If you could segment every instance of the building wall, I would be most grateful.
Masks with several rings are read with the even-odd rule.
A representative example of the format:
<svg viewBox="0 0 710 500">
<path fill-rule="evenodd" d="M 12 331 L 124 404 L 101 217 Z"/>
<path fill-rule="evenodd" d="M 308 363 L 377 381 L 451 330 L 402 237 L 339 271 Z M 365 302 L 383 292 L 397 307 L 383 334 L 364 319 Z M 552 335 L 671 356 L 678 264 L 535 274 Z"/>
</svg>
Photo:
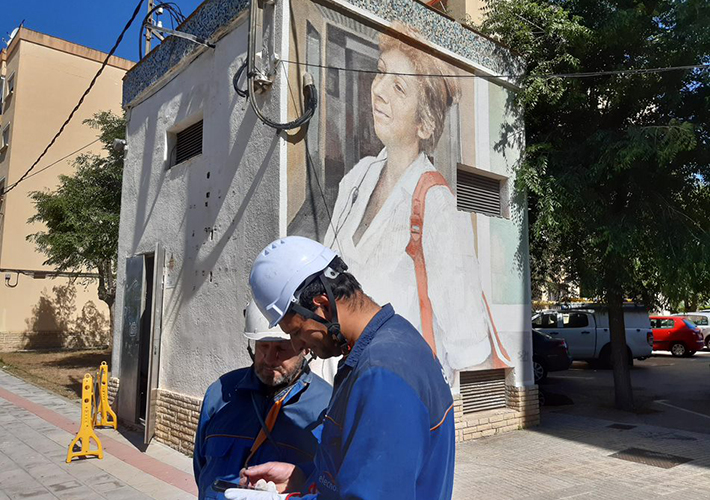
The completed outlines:
<svg viewBox="0 0 710 500">
<path fill-rule="evenodd" d="M 298 109 L 291 94 L 307 71 L 314 77 L 319 97 L 318 113 L 308 126 L 308 153 L 302 140 L 288 147 L 288 232 L 319 240 L 338 251 L 370 296 L 380 303 L 390 303 L 424 334 L 419 295 L 426 294 L 432 305 L 434 337 L 430 340 L 454 391 L 458 392 L 458 373 L 468 370 L 507 369 L 510 382 L 516 386 L 532 384 L 529 288 L 525 207 L 513 192 L 515 167 L 522 147 L 523 126 L 512 105 L 513 87 L 491 78 L 480 78 L 471 59 L 446 52 L 414 22 L 408 24 L 404 19 L 386 23 L 374 16 L 358 16 L 323 1 L 295 0 L 291 2 L 290 91 L 287 104 L 294 118 Z M 457 210 L 455 192 L 459 168 L 502 181 L 502 212 L 499 217 Z M 449 186 L 433 188 L 427 195 L 421 234 L 427 279 L 424 293 L 408 248 L 411 237 L 410 221 L 416 184 L 426 167 L 442 174 Z M 423 114 L 441 115 L 441 134 L 431 146 L 422 139 Z M 379 183 L 406 152 L 412 150 L 388 191 L 378 193 Z M 435 76 L 375 76 L 380 64 L 386 71 L 423 74 Z M 397 109 L 406 106 L 407 99 L 416 102 L 417 112 L 408 116 Z M 362 221 L 373 203 L 381 207 L 366 227 Z M 377 108 L 387 116 L 379 120 Z"/>
<path fill-rule="evenodd" d="M 308 211 L 322 195 L 310 178 L 321 176 L 328 204 L 337 200 L 342 175 L 363 157 L 356 154 L 353 162 L 343 162 L 341 178 L 327 178 L 325 170 L 309 172 L 302 134 L 279 134 L 261 124 L 232 87 L 232 78 L 246 55 L 246 16 L 234 14 L 232 22 L 205 29 L 225 9 L 236 9 L 243 2 L 205 2 L 183 29 L 216 41 L 217 49 L 187 48 L 166 42 L 133 69 L 124 80 L 124 102 L 129 111 L 120 236 L 117 305 L 123 304 L 126 283 L 125 258 L 153 252 L 159 242 L 165 249 L 163 320 L 157 396 L 156 437 L 181 450 L 189 451 L 190 432 L 194 432 L 194 414 L 206 387 L 225 371 L 250 364 L 240 333 L 243 327 L 242 310 L 249 296 L 247 278 L 254 256 L 278 235 L 301 234 L 322 238 L 331 225 L 326 208 Z M 368 50 L 377 58 L 379 33 L 399 19 L 422 32 L 427 54 L 445 61 L 446 71 L 460 72 L 462 89 L 456 120 L 447 116 L 448 137 L 434 151 L 435 167 L 455 187 L 457 165 L 462 162 L 474 170 L 507 179 L 502 218 L 462 213 L 454 217 L 467 226 L 466 255 L 473 260 L 463 266 L 475 275 L 478 287 L 489 299 L 475 306 L 491 319 L 486 330 L 476 331 L 481 351 L 467 347 L 470 326 L 453 333 L 459 336 L 447 348 L 452 353 L 457 341 L 472 357 L 460 357 L 449 380 L 456 395 L 459 371 L 498 368 L 505 378 L 503 405 L 493 416 L 456 414 L 460 441 L 488 430 L 509 430 L 537 423 L 537 395 L 532 379 L 525 208 L 512 192 L 513 169 L 522 148 L 522 129 L 509 105 L 513 82 L 473 76 L 516 72 L 520 66 L 496 55 L 502 52 L 493 43 L 414 2 L 382 2 L 363 15 L 364 2 L 291 1 L 284 25 L 278 22 L 274 33 L 286 32 L 288 39 L 276 39 L 276 50 L 303 64 L 308 50 L 329 61 L 325 42 L 317 48 L 308 40 L 308 23 L 327 41 L 327 24 L 337 19 L 347 33 L 369 38 Z M 340 100 L 347 118 L 362 110 L 363 120 L 340 139 L 355 142 L 363 140 L 369 103 L 367 96 L 359 104 L 334 95 L 334 89 L 346 80 L 314 71 L 320 98 L 317 116 L 308 129 L 310 153 L 316 163 L 324 159 L 337 127 L 328 122 L 329 105 Z M 278 68 L 276 81 L 267 96 L 258 97 L 266 115 L 285 121 L 298 115 L 302 72 L 292 69 L 299 65 L 285 62 Z M 202 117 L 204 121 L 203 154 L 169 169 L 169 134 Z M 132 329 L 117 314 L 113 360 L 115 387 L 121 377 L 121 338 Z M 518 141 L 503 141 L 503 128 L 514 127 Z M 447 315 L 466 314 L 465 309 L 451 307 Z M 315 224 L 323 228 L 323 233 L 309 234 Z M 388 298 L 378 290 L 377 301 L 386 302 Z M 442 289 L 431 289 L 437 299 Z M 410 283 L 408 294 L 417 286 Z"/>
<path fill-rule="evenodd" d="M 153 252 L 159 242 L 166 252 L 159 388 L 183 395 L 201 397 L 209 384 L 225 372 L 250 363 L 243 338 L 243 312 L 249 297 L 247 279 L 253 257 L 268 243 L 279 236 L 279 149 L 282 139 L 273 130 L 261 125 L 232 87 L 232 78 L 246 54 L 246 26 L 241 20 L 239 25 L 218 42 L 216 49 L 204 51 L 167 83 L 130 105 L 127 132 L 128 150 L 125 160 L 120 231 L 117 305 L 120 312 L 124 299 L 126 257 Z M 169 132 L 199 118 L 203 118 L 203 153 L 171 168 L 167 167 Z M 121 337 L 124 327 L 122 314 L 116 316 L 113 360 L 114 376 L 120 377 Z M 279 112 L 266 105 L 264 112 L 273 116 Z"/>
<path fill-rule="evenodd" d="M 6 187 L 17 180 L 36 159 L 58 130 L 92 79 L 105 55 L 97 51 L 22 28 L 4 53 L 6 61 L 5 76 L 15 75 L 15 91 L 13 96 L 5 100 L 1 120 L 3 128 L 9 124 L 11 132 L 10 146 L 0 157 L 0 179 L 5 178 Z M 3 339 L 2 348 L 80 346 L 82 336 L 88 344 L 106 343 L 109 319 L 107 306 L 97 298 L 96 281 L 71 283 L 67 278 L 36 280 L 20 275 L 17 287 L 0 286 L 0 335 Z M 47 257 L 36 250 L 34 243 L 27 241 L 25 236 L 43 230 L 40 224 L 26 222 L 35 212 L 29 192 L 56 189 L 59 175 L 72 175 L 75 155 L 41 172 L 42 168 L 96 140 L 97 132 L 81 122 L 100 110 L 109 110 L 120 113 L 121 79 L 132 63 L 118 58 L 113 58 L 68 127 L 34 171 L 38 173 L 30 177 L 7 195 L 0 211 L 0 269 L 53 270 L 43 264 Z M 101 148 L 96 144 L 81 151 L 99 153 Z M 14 284 L 16 275 L 12 274 L 10 282 Z"/>
<path fill-rule="evenodd" d="M 476 25 L 480 24 L 485 16 L 484 10 L 488 1 L 484 0 L 449 0 L 447 3 L 447 14 L 451 16 L 455 19 L 462 22 L 467 21 Z"/>
</svg>

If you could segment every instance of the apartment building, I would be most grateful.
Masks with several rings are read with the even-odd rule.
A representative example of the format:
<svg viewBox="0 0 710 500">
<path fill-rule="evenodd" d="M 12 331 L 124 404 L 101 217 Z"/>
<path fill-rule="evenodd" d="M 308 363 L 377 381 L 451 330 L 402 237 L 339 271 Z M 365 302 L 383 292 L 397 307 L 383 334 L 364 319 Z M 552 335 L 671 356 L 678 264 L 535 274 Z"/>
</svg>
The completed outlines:
<svg viewBox="0 0 710 500">
<path fill-rule="evenodd" d="M 98 111 L 109 110 L 120 113 L 122 80 L 124 73 L 134 65 L 131 61 L 113 57 L 70 124 L 45 157 L 24 181 L 0 198 L 0 331 L 0 350 L 106 344 L 109 327 L 109 310 L 97 297 L 96 281 L 83 279 L 73 281 L 66 277 L 47 278 L 46 273 L 54 270 L 43 264 L 46 259 L 26 237 L 41 230 L 41 225 L 26 222 L 35 212 L 30 192 L 56 189 L 59 176 L 73 174 L 72 161 L 78 153 L 99 152 L 101 144 L 95 143 L 97 131 L 81 123 Z M 45 34 L 20 27 L 0 54 L 0 83 L 2 88 L 0 110 L 0 193 L 15 183 L 38 157 L 64 122 L 106 57 L 104 53 Z"/>
</svg>

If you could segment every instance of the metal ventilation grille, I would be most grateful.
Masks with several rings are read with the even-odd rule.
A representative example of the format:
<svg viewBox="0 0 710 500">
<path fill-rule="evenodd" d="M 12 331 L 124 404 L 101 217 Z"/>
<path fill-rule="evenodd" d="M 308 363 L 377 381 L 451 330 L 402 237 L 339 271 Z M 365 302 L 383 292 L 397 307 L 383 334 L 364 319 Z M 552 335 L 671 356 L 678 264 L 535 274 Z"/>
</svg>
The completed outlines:
<svg viewBox="0 0 710 500">
<path fill-rule="evenodd" d="M 481 371 L 471 371 L 461 372 L 460 377 L 460 390 L 462 398 L 464 415 L 480 411 L 506 407 L 506 395 L 505 370 L 483 370 Z"/>
<path fill-rule="evenodd" d="M 182 131 L 176 134 L 176 155 L 175 164 L 178 164 L 202 153 L 203 122 L 201 119 L 200 121 L 188 127 Z"/>
<path fill-rule="evenodd" d="M 463 170 L 457 169 L 457 208 L 463 211 L 474 212 L 499 217 L 502 215 L 501 208 L 501 181 L 476 174 Z"/>
</svg>

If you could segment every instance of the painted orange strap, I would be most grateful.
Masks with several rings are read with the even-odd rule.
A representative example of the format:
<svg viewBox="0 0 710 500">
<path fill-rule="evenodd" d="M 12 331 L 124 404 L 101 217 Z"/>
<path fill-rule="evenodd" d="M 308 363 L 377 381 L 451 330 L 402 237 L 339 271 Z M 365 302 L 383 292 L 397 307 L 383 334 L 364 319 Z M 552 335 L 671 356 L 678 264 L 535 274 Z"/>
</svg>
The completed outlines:
<svg viewBox="0 0 710 500">
<path fill-rule="evenodd" d="M 274 404 L 269 411 L 266 418 L 265 423 L 269 433 L 273 430 L 277 419 L 285 400 L 295 385 L 294 385 L 277 401 Z M 250 450 L 250 454 L 245 461 L 244 467 L 248 467 L 249 463 L 259 448 L 265 441 L 267 439 L 267 435 L 264 429 L 262 428 L 256 438 Z"/>
<path fill-rule="evenodd" d="M 418 182 L 412 198 L 412 209 L 410 219 L 410 239 L 405 252 L 413 259 L 419 299 L 422 330 L 423 337 L 429 345 L 434 355 L 436 355 L 436 347 L 433 328 L 433 314 L 431 302 L 428 293 L 428 280 L 422 239 L 426 194 L 431 187 L 438 186 L 444 186 L 451 189 L 444 177 L 436 170 L 423 173 Z"/>
</svg>

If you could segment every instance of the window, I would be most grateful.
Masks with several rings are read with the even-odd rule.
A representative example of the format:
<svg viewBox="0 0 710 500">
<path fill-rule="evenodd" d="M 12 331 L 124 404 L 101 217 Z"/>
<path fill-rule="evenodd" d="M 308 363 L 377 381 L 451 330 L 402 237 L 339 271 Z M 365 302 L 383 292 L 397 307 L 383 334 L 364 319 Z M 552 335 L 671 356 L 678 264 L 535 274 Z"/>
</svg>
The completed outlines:
<svg viewBox="0 0 710 500">
<path fill-rule="evenodd" d="M 556 313 L 541 313 L 532 323 L 533 327 L 540 328 L 557 328 L 557 317 Z"/>
<path fill-rule="evenodd" d="M 10 126 L 9 124 L 3 129 L 2 134 L 2 141 L 0 144 L 0 150 L 3 150 L 9 146 L 10 142 Z"/>
<path fill-rule="evenodd" d="M 580 328 L 587 327 L 589 324 L 588 316 L 584 313 L 575 312 L 568 314 L 563 314 L 563 328 Z"/>
<path fill-rule="evenodd" d="M 2 108 L 0 110 L 4 111 L 8 107 L 10 102 L 11 102 L 11 98 L 14 92 L 15 82 L 15 77 L 14 73 L 10 75 L 4 83 L 4 89 L 2 95 L 4 96 L 2 104 Z"/>
<path fill-rule="evenodd" d="M 694 323 L 699 326 L 707 326 L 709 325 L 708 318 L 704 316 L 698 315 L 691 315 L 687 317 Z"/>
<path fill-rule="evenodd" d="M 203 119 L 174 134 L 175 136 L 175 144 L 174 148 L 175 152 L 174 161 L 171 165 L 176 165 L 185 161 L 202 153 L 203 139 Z"/>
<path fill-rule="evenodd" d="M 6 81 L 4 76 L 0 76 L 0 114 L 2 114 L 3 108 L 3 102 L 5 94 L 5 81 Z"/>
<path fill-rule="evenodd" d="M 1 217 L 4 213 L 3 209 L 4 207 L 4 198 L 5 182 L 5 178 L 2 179 L 0 179 L 0 215 Z"/>
<path fill-rule="evenodd" d="M 457 171 L 457 208 L 462 211 L 470 212 L 474 212 L 497 217 L 503 217 L 501 198 L 501 193 L 502 183 L 501 179 L 486 176 L 470 172 L 459 168 Z"/>
<path fill-rule="evenodd" d="M 666 329 L 670 329 L 674 328 L 675 324 L 674 320 L 672 319 L 661 319 L 659 328 Z"/>
</svg>

